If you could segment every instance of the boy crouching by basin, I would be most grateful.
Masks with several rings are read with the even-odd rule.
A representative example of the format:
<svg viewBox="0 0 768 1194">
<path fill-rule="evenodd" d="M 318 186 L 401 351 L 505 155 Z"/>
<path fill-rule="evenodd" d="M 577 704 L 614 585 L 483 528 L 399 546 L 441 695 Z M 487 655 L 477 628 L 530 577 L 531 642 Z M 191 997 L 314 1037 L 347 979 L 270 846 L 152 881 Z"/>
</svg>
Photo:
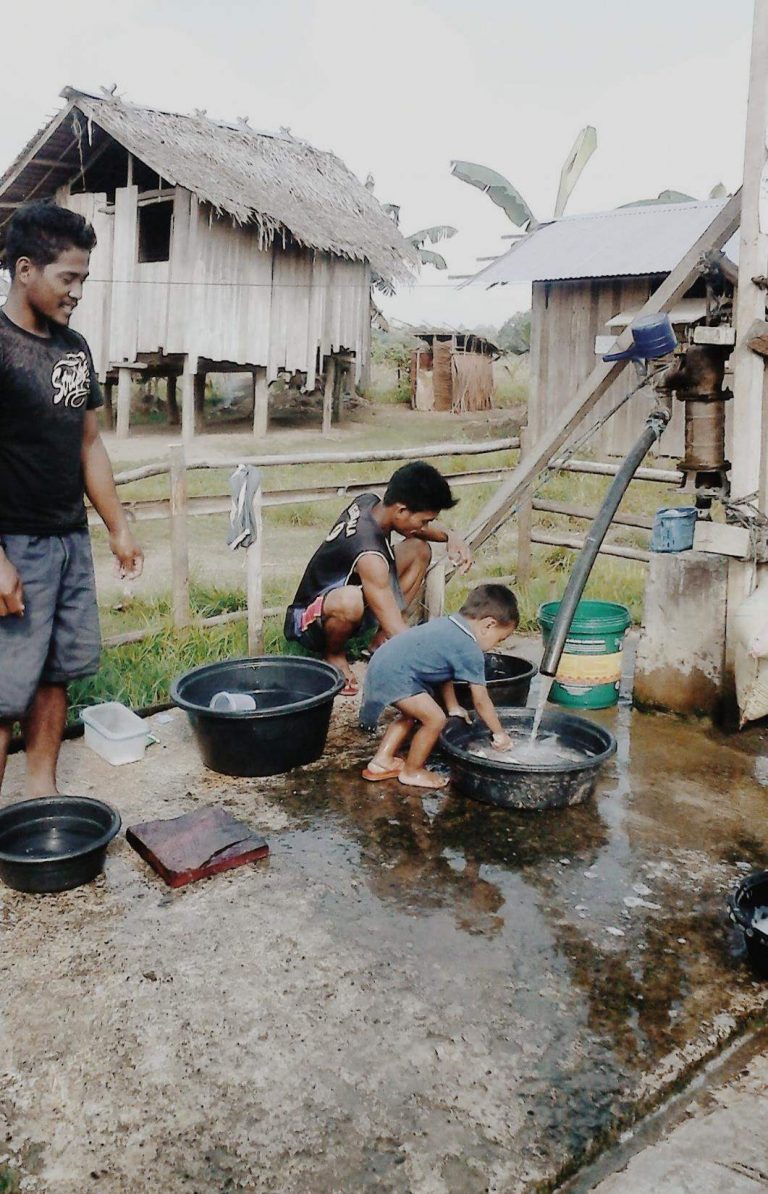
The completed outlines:
<svg viewBox="0 0 768 1194">
<path fill-rule="evenodd" d="M 386 705 L 394 705 L 400 714 L 388 727 L 375 754 L 362 774 L 369 781 L 395 779 L 408 786 L 435 789 L 445 786 L 449 780 L 425 766 L 449 715 L 466 716 L 456 697 L 453 681 L 468 682 L 475 711 L 491 732 L 493 746 L 501 751 L 509 748 L 512 742 L 504 730 L 486 688 L 484 654 L 508 637 L 519 626 L 518 604 L 512 591 L 500 584 L 481 584 L 472 590 L 458 613 L 414 627 L 388 640 L 374 653 L 367 670 L 360 714 L 361 727 L 373 729 Z M 416 725 L 418 725 L 405 759 L 397 754 Z M 439 694 L 443 708 L 434 695 Z"/>
</svg>

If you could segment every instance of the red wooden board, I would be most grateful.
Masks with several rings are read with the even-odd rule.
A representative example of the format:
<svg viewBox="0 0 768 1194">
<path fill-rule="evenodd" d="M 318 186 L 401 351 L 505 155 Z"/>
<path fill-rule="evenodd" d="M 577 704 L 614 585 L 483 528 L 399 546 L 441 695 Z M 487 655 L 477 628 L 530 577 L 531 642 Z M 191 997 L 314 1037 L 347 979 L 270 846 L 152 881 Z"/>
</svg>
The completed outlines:
<svg viewBox="0 0 768 1194">
<path fill-rule="evenodd" d="M 126 840 L 171 887 L 179 887 L 194 881 L 265 857 L 270 852 L 266 840 L 225 811 L 215 806 L 207 806 L 175 818 L 142 823 L 126 829 Z"/>
</svg>

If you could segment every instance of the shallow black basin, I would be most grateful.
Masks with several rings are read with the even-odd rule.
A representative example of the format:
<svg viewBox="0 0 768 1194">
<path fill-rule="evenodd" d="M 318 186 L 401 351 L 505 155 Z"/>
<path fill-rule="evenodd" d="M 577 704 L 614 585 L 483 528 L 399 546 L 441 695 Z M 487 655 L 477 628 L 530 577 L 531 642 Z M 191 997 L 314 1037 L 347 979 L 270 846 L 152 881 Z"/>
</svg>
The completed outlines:
<svg viewBox="0 0 768 1194">
<path fill-rule="evenodd" d="M 277 774 L 317 760 L 324 751 L 334 699 L 345 684 L 340 670 L 323 661 L 298 656 L 265 656 L 256 658 L 221 661 L 199 667 L 179 677 L 171 687 L 172 700 L 187 713 L 206 767 L 221 773 L 240 776 L 265 776 Z M 250 694 L 256 702 L 255 710 L 235 711 L 210 710 L 210 699 L 220 691 Z"/>
<path fill-rule="evenodd" d="M 527 702 L 531 683 L 538 670 L 535 665 L 519 657 L 489 651 L 485 656 L 485 672 L 488 693 L 495 706 L 524 707 Z M 473 707 L 468 683 L 458 682 L 454 685 L 458 701 L 462 707 L 469 709 Z"/>
<path fill-rule="evenodd" d="M 450 764 L 453 785 L 462 794 L 483 802 L 509 808 L 536 810 L 580 804 L 592 793 L 600 768 L 616 752 L 616 741 L 610 731 L 584 718 L 558 712 L 544 712 L 541 724 L 541 734 L 556 734 L 563 746 L 582 755 L 584 759 L 536 764 L 518 764 L 500 759 L 484 758 L 470 752 L 473 746 L 490 745 L 490 735 L 484 724 L 475 717 L 471 726 L 457 718 L 451 718 L 441 736 L 440 742 Z M 502 725 L 512 734 L 531 733 L 534 709 L 497 708 Z"/>
<path fill-rule="evenodd" d="M 89 882 L 102 870 L 108 844 L 119 832 L 121 820 L 117 811 L 101 801 L 85 797 L 57 796 L 20 801 L 0 809 L 0 878 L 10 887 L 20 891 L 42 893 L 64 891 Z"/>
</svg>

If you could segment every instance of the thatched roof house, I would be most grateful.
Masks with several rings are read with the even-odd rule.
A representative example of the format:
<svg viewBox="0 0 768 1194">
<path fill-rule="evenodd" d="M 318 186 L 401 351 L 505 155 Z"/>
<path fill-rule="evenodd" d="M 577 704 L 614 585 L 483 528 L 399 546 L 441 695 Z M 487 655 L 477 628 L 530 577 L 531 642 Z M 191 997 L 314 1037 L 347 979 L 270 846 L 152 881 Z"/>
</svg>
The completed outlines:
<svg viewBox="0 0 768 1194">
<path fill-rule="evenodd" d="M 101 379 L 109 383 L 144 365 L 144 373 L 184 379 L 188 434 L 195 406 L 200 422 L 205 373 L 220 370 L 252 371 L 263 409 L 267 383 L 282 369 L 306 373 L 309 389 L 334 355 L 359 378 L 369 355 L 371 271 L 393 280 L 406 276 L 417 257 L 378 202 L 334 154 L 316 149 L 286 132 L 275 134 L 253 130 L 244 119 L 232 123 L 209 118 L 202 111 L 189 116 L 138 107 L 110 94 L 100 97 L 65 87 L 66 105 L 25 147 L 0 180 L 0 233 L 17 206 L 30 198 L 51 195 L 93 221 L 99 239 L 77 325 L 89 339 Z M 118 430 L 127 431 L 127 410 L 122 402 Z M 265 427 L 264 408 L 254 425 Z"/>
<path fill-rule="evenodd" d="M 528 424 L 534 439 L 553 424 L 603 352 L 610 351 L 614 340 L 717 215 L 726 200 L 646 205 L 560 218 L 540 226 L 514 243 L 511 249 L 476 274 L 467 285 L 494 286 L 532 281 L 531 361 Z M 646 402 L 628 402 L 605 426 L 590 444 L 610 454 L 623 455 L 637 439 L 648 411 Z M 689 325 L 704 321 L 708 309 L 705 281 L 700 278 L 670 314 L 681 335 Z M 613 383 L 586 421 L 588 425 L 616 405 L 636 381 L 631 370 L 625 370 Z M 683 454 L 683 423 L 681 407 L 676 403 L 674 417 L 659 446 L 658 453 L 675 456 Z M 720 260 L 726 281 L 732 287 L 739 240 L 735 235 L 724 247 Z"/>
</svg>

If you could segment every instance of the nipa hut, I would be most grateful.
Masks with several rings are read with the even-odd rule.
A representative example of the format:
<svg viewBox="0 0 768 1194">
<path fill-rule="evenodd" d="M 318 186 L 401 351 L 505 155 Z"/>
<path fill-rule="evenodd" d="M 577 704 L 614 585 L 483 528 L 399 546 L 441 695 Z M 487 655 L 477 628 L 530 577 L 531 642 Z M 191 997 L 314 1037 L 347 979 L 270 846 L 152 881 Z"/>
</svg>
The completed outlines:
<svg viewBox="0 0 768 1194">
<path fill-rule="evenodd" d="M 420 410 L 451 411 L 455 413 L 491 409 L 494 390 L 493 362 L 501 353 L 487 338 L 470 333 L 441 329 L 412 329 L 414 335 L 427 346 L 412 349 L 411 362 L 411 390 L 413 408 Z"/>
<path fill-rule="evenodd" d="M 725 200 L 699 202 L 646 205 L 562 218 L 542 225 L 515 242 L 510 250 L 480 271 L 466 285 L 492 286 L 532 282 L 532 306 L 528 426 L 534 439 L 553 424 L 602 354 L 610 351 L 616 338 L 714 219 Z M 610 455 L 624 455 L 639 436 L 649 408 L 641 397 L 630 401 L 607 422 L 590 443 Z M 680 337 L 690 326 L 704 322 L 712 298 L 702 277 L 669 314 Z M 586 418 L 585 428 L 616 405 L 636 382 L 634 371 L 625 369 Z M 676 402 L 674 418 L 655 451 L 666 456 L 683 456 L 683 408 Z M 724 291 L 731 293 L 736 273 L 738 237 L 734 235 L 713 264 L 722 271 Z"/>
<path fill-rule="evenodd" d="M 211 372 L 246 372 L 253 378 L 254 432 L 264 434 L 267 424 L 268 384 L 282 370 L 303 374 L 310 391 L 323 376 L 327 404 L 344 383 L 350 387 L 368 367 L 370 340 L 370 288 L 372 271 L 391 281 L 407 275 L 417 257 L 378 202 L 334 154 L 316 149 L 285 131 L 278 134 L 256 131 L 243 118 L 233 123 L 209 118 L 202 112 L 188 116 L 135 106 L 114 95 L 97 96 L 67 87 L 61 93 L 67 104 L 26 146 L 0 180 L 0 232 L 20 203 L 45 195 L 83 214 L 95 227 L 99 241 L 91 259 L 91 275 L 72 324 L 88 338 L 111 412 L 112 386 L 117 383 L 117 434 L 128 434 L 132 378 L 167 378 L 169 416 L 177 421 L 176 384 L 181 381 L 184 438 L 202 427 L 206 375 Z"/>
</svg>

